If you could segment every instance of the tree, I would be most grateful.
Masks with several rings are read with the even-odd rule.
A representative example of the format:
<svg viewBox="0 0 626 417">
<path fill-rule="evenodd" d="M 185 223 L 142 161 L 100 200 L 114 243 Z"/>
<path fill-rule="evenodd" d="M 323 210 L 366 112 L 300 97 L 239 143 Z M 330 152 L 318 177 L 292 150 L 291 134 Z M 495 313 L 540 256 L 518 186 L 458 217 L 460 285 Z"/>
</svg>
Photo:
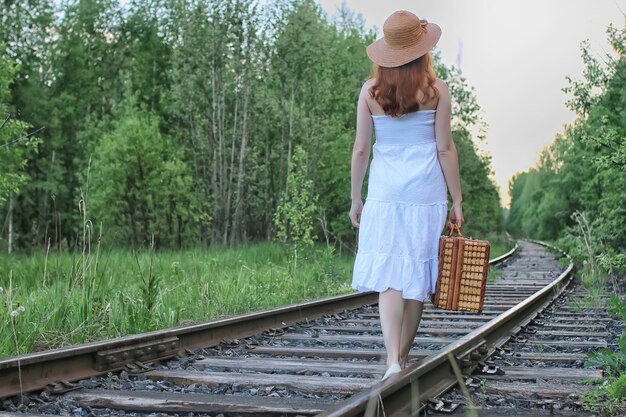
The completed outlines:
<svg viewBox="0 0 626 417">
<path fill-rule="evenodd" d="M 102 137 L 95 151 L 89 189 L 86 196 L 97 224 L 102 223 L 105 240 L 119 245 L 146 246 L 154 239 L 156 247 L 181 247 L 189 237 L 189 227 L 195 216 L 195 202 L 193 198 L 191 173 L 171 140 L 160 133 L 157 117 L 147 112 L 135 110 L 128 104 L 114 131 Z"/>
<path fill-rule="evenodd" d="M 464 234 L 479 237 L 484 237 L 490 233 L 500 233 L 503 228 L 503 219 L 498 192 L 490 177 L 491 172 L 489 164 L 490 160 L 484 156 L 480 156 L 469 132 L 465 129 L 457 129 L 453 131 L 454 140 L 459 156 L 459 166 L 461 178 L 461 184 L 463 195 L 463 211 L 467 222 L 464 226 Z"/>
<path fill-rule="evenodd" d="M 211 230 L 200 229 L 201 242 L 236 244 L 244 233 L 241 229 L 245 223 L 246 183 L 249 148 L 254 145 L 256 119 L 263 125 L 262 114 L 256 116 L 252 111 L 256 106 L 254 92 L 261 89 L 265 66 L 260 58 L 263 48 L 257 29 L 259 24 L 257 7 L 250 1 L 231 0 L 220 2 L 202 0 L 193 2 L 172 2 L 168 9 L 168 28 L 173 50 L 171 73 L 172 88 L 168 95 L 168 109 L 173 125 L 172 134 L 178 138 L 194 173 L 194 189 L 200 200 L 207 202 L 202 210 L 210 210 Z"/>
<path fill-rule="evenodd" d="M 274 222 L 277 229 L 277 238 L 282 241 L 300 245 L 309 246 L 313 244 L 313 234 L 315 217 L 317 210 L 318 196 L 313 193 L 313 182 L 308 176 L 309 171 L 307 167 L 307 154 L 302 147 L 296 145 L 287 178 L 287 189 L 282 195 L 274 217 Z"/>
<path fill-rule="evenodd" d="M 363 19 L 345 8 L 331 20 L 314 0 L 274 0 L 261 5 L 253 0 L 131 0 L 124 2 L 108 0 L 48 2 L 41 0 L 10 1 L 0 34 L 9 44 L 8 51 L 20 64 L 8 103 L 21 111 L 22 119 L 37 127 L 44 126 L 42 145 L 24 170 L 31 177 L 15 200 L 14 223 L 21 247 L 26 249 L 53 241 L 58 249 L 77 247 L 83 220 L 76 205 L 87 185 L 87 172 L 91 169 L 91 190 L 105 166 L 117 174 L 131 168 L 127 160 L 119 172 L 102 162 L 116 152 L 107 148 L 106 139 L 122 150 L 120 129 L 131 129 L 130 116 L 146 129 L 158 126 L 149 134 L 176 151 L 176 158 L 185 168 L 175 168 L 174 178 L 191 178 L 189 197 L 176 196 L 175 201 L 187 201 L 193 209 L 181 224 L 181 233 L 164 232 L 159 221 L 145 218 L 141 210 L 134 212 L 133 222 L 115 223 L 116 218 L 104 212 L 105 200 L 119 210 L 119 193 L 106 197 L 93 195 L 94 213 L 135 244 L 145 243 L 147 230 L 157 231 L 169 243 L 177 239 L 181 245 L 237 244 L 243 241 L 271 239 L 276 231 L 273 219 L 287 184 L 296 146 L 306 153 L 307 178 L 312 181 L 312 193 L 321 196 L 311 238 L 323 237 L 342 247 L 349 247 L 356 234 L 345 214 L 349 205 L 349 163 L 354 134 L 356 97 L 372 66 L 363 51 L 376 35 L 364 27 Z M 470 133 L 472 124 L 479 123 L 476 99 L 471 88 L 449 68 L 437 63 L 439 76 L 447 80 L 454 97 L 455 136 L 463 145 L 461 158 L 467 189 L 482 194 L 478 199 L 466 200 L 466 210 L 477 221 L 468 228 L 480 233 L 498 224 L 497 196 L 490 181 L 489 159 L 477 153 Z M 116 188 L 105 180 L 107 193 Z"/>
<path fill-rule="evenodd" d="M 577 120 L 561 134 L 557 136 L 552 144 L 542 152 L 537 168 L 514 178 L 510 186 L 512 200 L 509 227 L 512 232 L 542 239 L 556 239 L 575 256 L 587 257 L 589 248 L 582 248 L 591 242 L 594 255 L 602 258 L 610 268 L 618 264 L 624 269 L 623 253 L 626 242 L 626 210 L 623 203 L 623 193 L 626 183 L 626 66 L 624 32 L 609 26 L 607 33 L 618 57 L 608 54 L 602 59 L 606 64 L 590 53 L 588 42 L 583 42 L 581 48 L 583 61 L 586 67 L 582 81 L 568 78 L 569 86 L 563 90 L 572 95 L 567 104 L 577 113 Z"/>
<path fill-rule="evenodd" d="M 450 91 L 452 98 L 452 133 L 459 156 L 459 164 L 463 197 L 463 203 L 464 215 L 467 220 L 463 234 L 484 237 L 490 233 L 501 233 L 503 229 L 503 218 L 498 191 L 492 177 L 491 160 L 489 156 L 480 153 L 474 141 L 485 139 L 480 133 L 476 138 L 470 133 L 478 126 L 482 127 L 484 123 L 479 114 L 480 107 L 477 101 L 475 90 L 469 85 L 466 79 L 458 75 L 455 69 L 444 65 L 439 54 L 434 53 L 434 64 L 438 77 L 445 81 Z"/>
<path fill-rule="evenodd" d="M 14 226 L 13 221 L 14 199 L 21 191 L 22 187 L 29 179 L 26 170 L 27 161 L 35 152 L 39 141 L 27 133 L 28 124 L 16 118 L 15 111 L 9 107 L 10 95 L 10 86 L 13 81 L 13 77 L 17 70 L 17 66 L 3 53 L 3 44 L 0 42 L 0 114 L 2 118 L 0 122 L 0 168 L 0 207 L 7 206 L 7 223 L 8 227 L 7 236 L 7 244 L 8 252 L 12 252 L 14 237 Z"/>
</svg>

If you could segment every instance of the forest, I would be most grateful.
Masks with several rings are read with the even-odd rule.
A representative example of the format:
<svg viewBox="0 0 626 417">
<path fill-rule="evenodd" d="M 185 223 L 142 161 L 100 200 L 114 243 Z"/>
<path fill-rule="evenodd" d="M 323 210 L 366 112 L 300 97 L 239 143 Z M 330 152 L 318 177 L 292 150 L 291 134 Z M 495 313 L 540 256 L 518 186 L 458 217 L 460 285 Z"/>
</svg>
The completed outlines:
<svg viewBox="0 0 626 417">
<path fill-rule="evenodd" d="M 588 40 L 581 44 L 582 59 L 585 67 L 582 79 L 568 78 L 564 92 L 570 97 L 566 105 L 577 114 L 574 123 L 567 126 L 541 154 L 536 167 L 514 176 L 509 185 L 511 204 L 506 226 L 512 234 L 550 241 L 570 255 L 579 268 L 578 279 L 586 291 L 588 305 L 599 305 L 604 302 L 611 313 L 626 324 L 626 249 L 626 45 L 626 28 L 619 29 L 609 25 L 607 35 L 613 50 L 602 55 L 592 52 Z M 609 415 L 623 415 L 626 398 L 626 330 L 622 330 L 615 347 L 590 354 L 585 365 L 603 367 L 606 379 L 585 397 L 591 409 Z"/>
<path fill-rule="evenodd" d="M 352 291 L 349 285 L 356 233 L 347 216 L 350 205 L 350 162 L 355 133 L 356 104 L 361 85 L 373 72 L 364 49 L 377 35 L 359 16 L 344 6 L 331 17 L 313 0 L 0 0 L 0 329 L 0 357 L 142 332 Z M 435 70 L 451 91 L 453 137 L 459 153 L 466 235 L 491 240 L 493 257 L 507 250 L 505 231 L 514 237 L 546 240 L 567 251 L 581 268 L 579 276 L 591 295 L 618 294 L 611 299 L 612 311 L 626 321 L 625 277 L 626 271 L 626 53 L 625 30 L 609 26 L 606 33 L 615 51 L 599 57 L 584 41 L 581 50 L 585 69 L 582 79 L 568 78 L 564 91 L 577 118 L 543 151 L 536 166 L 513 177 L 509 184 L 510 210 L 502 210 L 489 156 L 478 149 L 487 138 L 474 88 L 434 50 Z M 620 364 L 610 383 L 626 392 L 626 332 L 620 337 L 620 352 L 604 352 L 593 360 Z"/>
<path fill-rule="evenodd" d="M 347 216 L 350 204 L 350 158 L 354 136 L 356 101 L 361 85 L 371 75 L 371 64 L 363 50 L 376 37 L 359 16 L 344 8 L 331 18 L 312 0 L 258 2 L 249 0 L 138 1 L 90 0 L 55 1 L 2 1 L 0 36 L 0 109 L 4 122 L 0 134 L 0 210 L 2 221 L 0 244 L 2 251 L 29 253 L 38 250 L 80 250 L 95 240 L 111 247 L 172 249 L 237 245 L 248 242 L 308 240 L 330 244 L 342 251 L 353 251 L 355 234 Z M 489 156 L 478 151 L 472 130 L 479 122 L 479 107 L 472 87 L 436 55 L 437 75 L 448 83 L 454 98 L 453 130 L 460 156 L 464 194 L 467 232 L 476 236 L 499 235 L 504 229 L 497 189 L 492 181 Z"/>
<path fill-rule="evenodd" d="M 582 58 L 586 68 L 582 80 L 568 78 L 568 85 L 564 90 L 570 98 L 567 104 L 577 115 L 575 122 L 564 129 L 542 153 L 536 167 L 515 176 L 510 183 L 511 206 L 506 228 L 515 235 L 556 242 L 558 246 L 567 251 L 580 265 L 584 265 L 585 277 L 591 280 L 600 280 L 607 275 L 613 279 L 626 273 L 626 206 L 626 38 L 624 30 L 609 26 L 606 33 L 615 52 L 600 56 L 592 53 L 587 42 L 582 43 Z M 620 294 L 619 288 L 613 284 L 612 291 Z"/>
</svg>

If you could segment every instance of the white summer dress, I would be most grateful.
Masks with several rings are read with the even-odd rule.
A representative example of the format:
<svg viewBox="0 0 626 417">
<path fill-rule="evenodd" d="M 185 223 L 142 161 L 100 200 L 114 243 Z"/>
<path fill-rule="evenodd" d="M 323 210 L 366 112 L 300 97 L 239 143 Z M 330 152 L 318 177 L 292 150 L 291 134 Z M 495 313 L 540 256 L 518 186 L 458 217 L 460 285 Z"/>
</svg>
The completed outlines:
<svg viewBox="0 0 626 417">
<path fill-rule="evenodd" d="M 375 142 L 373 146 L 373 159 L 370 166 L 367 198 L 361 215 L 358 242 L 358 248 L 353 271 L 352 288 L 361 291 L 373 291 L 382 292 L 390 288 L 401 291 L 403 298 L 424 301 L 435 291 L 438 263 L 438 241 L 447 218 L 447 188 L 438 158 L 434 125 L 436 110 L 423 110 L 396 117 L 384 115 L 372 115 L 375 132 Z"/>
</svg>

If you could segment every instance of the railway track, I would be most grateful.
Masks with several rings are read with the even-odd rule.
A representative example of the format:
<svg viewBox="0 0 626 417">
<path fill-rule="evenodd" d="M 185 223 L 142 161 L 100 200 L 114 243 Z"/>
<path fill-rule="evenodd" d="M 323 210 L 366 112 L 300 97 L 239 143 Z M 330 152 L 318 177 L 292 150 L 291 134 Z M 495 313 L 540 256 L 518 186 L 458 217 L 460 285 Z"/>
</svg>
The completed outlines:
<svg viewBox="0 0 626 417">
<path fill-rule="evenodd" d="M 491 357 L 490 372 L 476 375 L 467 381 L 472 405 L 481 417 L 498 417 L 504 415 L 508 417 L 553 416 L 571 417 L 591 416 L 596 414 L 585 412 L 584 395 L 591 390 L 589 382 L 603 376 L 602 371 L 596 368 L 585 366 L 587 355 L 595 350 L 605 348 L 616 348 L 617 339 L 622 330 L 621 325 L 607 313 L 606 298 L 590 302 L 588 292 L 578 285 L 570 287 L 561 298 L 529 323 L 523 330 L 508 342 Z M 433 412 L 432 415 L 465 416 L 470 402 L 464 393 L 457 388 L 443 396 L 439 403 L 430 405 L 432 410 L 445 409 L 445 413 Z"/>
<path fill-rule="evenodd" d="M 563 292 L 571 279 L 572 265 L 563 270 L 555 255 L 539 244 L 522 241 L 516 254 L 505 256 L 492 263 L 501 263 L 499 280 L 488 283 L 483 315 L 444 311 L 425 306 L 422 322 L 411 352 L 407 369 L 383 382 L 379 381 L 385 370 L 383 345 L 376 308 L 377 294 L 353 294 L 201 324 L 23 356 L 0 360 L 0 416 L 54 414 L 85 416 L 112 415 L 193 415 L 221 417 L 227 415 L 307 415 L 346 416 L 386 414 L 401 416 L 415 414 L 432 398 L 437 397 L 457 383 L 456 368 L 465 375 L 485 367 L 484 361 L 519 331 Z M 19 396 L 20 391 L 36 393 Z"/>
</svg>

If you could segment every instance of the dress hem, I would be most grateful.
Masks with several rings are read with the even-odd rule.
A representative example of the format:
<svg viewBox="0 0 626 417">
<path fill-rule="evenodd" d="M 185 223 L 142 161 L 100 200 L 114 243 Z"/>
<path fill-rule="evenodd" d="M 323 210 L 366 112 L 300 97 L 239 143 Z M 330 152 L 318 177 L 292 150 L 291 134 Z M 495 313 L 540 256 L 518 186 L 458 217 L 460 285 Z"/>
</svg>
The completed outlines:
<svg viewBox="0 0 626 417">
<path fill-rule="evenodd" d="M 421 300 L 419 296 L 411 294 L 407 294 L 400 288 L 395 288 L 390 286 L 379 289 L 375 289 L 359 286 L 352 286 L 352 290 L 353 289 L 360 292 L 376 292 L 380 293 L 384 292 L 389 289 L 401 292 L 403 299 L 410 299 L 422 302 L 430 301 L 430 296 L 434 293 L 428 293 L 426 298 L 422 299 Z"/>
</svg>

